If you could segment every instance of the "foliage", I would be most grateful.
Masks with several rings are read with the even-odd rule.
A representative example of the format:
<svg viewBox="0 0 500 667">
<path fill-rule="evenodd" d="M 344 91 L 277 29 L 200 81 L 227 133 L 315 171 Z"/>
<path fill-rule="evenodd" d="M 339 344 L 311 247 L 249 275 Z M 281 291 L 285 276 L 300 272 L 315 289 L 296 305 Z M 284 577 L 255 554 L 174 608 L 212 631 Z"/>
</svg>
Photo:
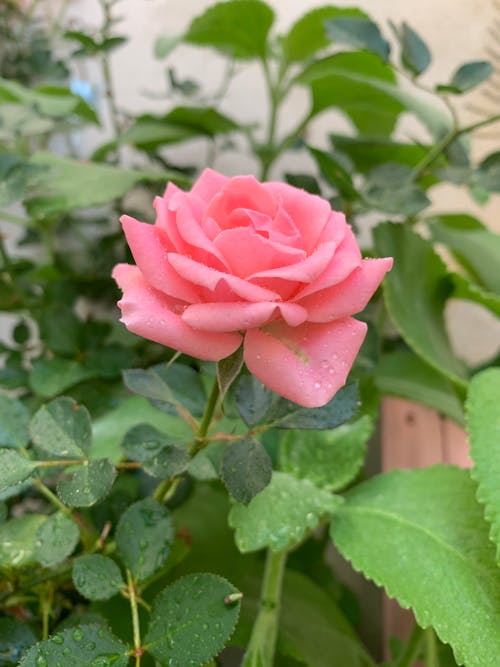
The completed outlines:
<svg viewBox="0 0 500 667">
<path fill-rule="evenodd" d="M 500 317 L 500 239 L 477 218 L 461 212 L 429 214 L 434 186 L 448 182 L 463 188 L 480 205 L 499 194 L 499 151 L 477 161 L 470 151 L 470 136 L 500 118 L 492 115 L 465 126 L 458 121 L 455 100 L 491 77 L 492 65 L 482 61 L 459 63 L 447 80 L 430 88 L 419 79 L 432 68 L 432 49 L 409 23 L 379 25 L 361 9 L 324 6 L 307 12 L 279 35 L 274 10 L 263 0 L 218 1 L 194 18 L 181 36 L 160 35 L 154 53 L 165 62 L 169 92 L 164 113 L 129 113 L 116 106 L 109 59 L 112 52 L 118 66 L 125 37 L 118 32 L 113 0 L 101 0 L 103 23 L 94 30 L 67 23 L 62 13 L 49 26 L 36 7 L 5 0 L 0 3 L 0 307 L 7 330 L 0 349 L 0 665 L 25 667 L 211 665 L 226 645 L 245 651 L 244 666 L 299 665 L 327 667 L 335 654 L 342 667 L 373 667 L 375 660 L 358 635 L 356 603 L 327 563 L 331 540 L 351 564 L 414 612 L 418 625 L 408 644 L 396 647 L 389 667 L 408 667 L 421 657 L 429 667 L 439 664 L 493 667 L 500 651 L 498 369 L 470 368 L 454 351 L 443 312 L 452 298 L 467 299 Z M 194 140 L 205 146 L 212 162 L 234 145 L 257 160 L 260 179 L 281 178 L 328 198 L 357 231 L 369 213 L 378 222 L 365 255 L 392 255 L 396 262 L 381 291 L 360 316 L 370 329 L 347 385 L 323 408 L 305 409 L 272 393 L 245 371 L 240 350 L 214 367 L 129 334 L 117 322 L 111 268 L 129 257 L 116 220 L 123 210 L 149 220 L 140 195 L 160 194 L 167 180 L 188 188 L 193 174 L 207 164 L 176 164 L 183 147 Z M 385 473 L 367 479 L 364 465 L 382 398 L 388 394 L 409 398 L 434 408 L 469 430 L 474 468 L 470 472 L 447 467 Z M 268 100 L 268 118 L 244 123 L 228 114 L 225 96 L 237 73 L 259 67 Z M 204 51 L 226 65 L 219 90 L 206 92 L 197 81 L 180 79 L 172 64 L 177 46 Z M 75 59 L 91 59 L 100 71 L 106 108 L 96 104 L 97 82 L 68 80 Z M 311 129 L 322 112 L 333 110 L 350 128 L 344 134 L 333 124 L 323 142 L 310 144 Z M 102 128 L 108 118 L 110 131 L 92 153 L 75 151 L 74 134 Z M 300 151 L 314 166 L 305 173 L 286 173 L 290 153 Z M 423 140 L 411 141 L 397 130 L 403 114 L 412 117 Z M 307 111 L 297 118 L 292 100 L 299 89 L 308 97 Z M 453 256 L 453 271 L 441 255 Z M 449 642 L 455 657 L 440 644 Z"/>
</svg>

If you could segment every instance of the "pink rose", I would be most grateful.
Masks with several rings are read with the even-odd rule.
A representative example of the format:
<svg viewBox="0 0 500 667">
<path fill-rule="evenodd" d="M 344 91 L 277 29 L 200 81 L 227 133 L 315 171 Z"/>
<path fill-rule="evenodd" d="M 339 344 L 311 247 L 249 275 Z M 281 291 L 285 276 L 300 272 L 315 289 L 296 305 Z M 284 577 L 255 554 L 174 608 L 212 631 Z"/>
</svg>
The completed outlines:
<svg viewBox="0 0 500 667">
<path fill-rule="evenodd" d="M 392 264 L 392 258 L 362 259 L 354 235 L 343 214 L 331 210 L 328 201 L 286 184 L 275 182 L 260 183 L 252 176 L 227 177 L 207 168 L 188 193 L 169 183 L 164 196 L 155 199 L 156 221 L 153 226 L 123 215 L 121 221 L 137 266 L 119 263 L 112 274 L 124 294 L 119 304 L 124 324 L 134 333 L 203 360 L 217 361 L 232 354 L 243 341 L 245 362 L 250 372 L 273 391 L 303 406 L 318 407 L 327 403 L 344 383 L 366 334 L 367 325 L 350 316 L 363 310 Z"/>
</svg>

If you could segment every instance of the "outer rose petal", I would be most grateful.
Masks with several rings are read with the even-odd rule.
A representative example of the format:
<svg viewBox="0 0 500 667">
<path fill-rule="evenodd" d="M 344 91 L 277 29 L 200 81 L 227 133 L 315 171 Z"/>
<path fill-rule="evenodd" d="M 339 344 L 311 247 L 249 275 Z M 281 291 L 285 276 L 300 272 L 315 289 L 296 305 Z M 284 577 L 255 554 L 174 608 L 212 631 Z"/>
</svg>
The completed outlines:
<svg viewBox="0 0 500 667">
<path fill-rule="evenodd" d="M 218 303 L 204 303 L 188 306 L 182 315 L 183 320 L 188 323 L 191 327 L 205 331 L 215 331 L 222 332 L 239 331 L 262 326 L 272 320 L 276 314 L 290 326 L 298 326 L 307 320 L 307 310 L 295 304 L 289 303 L 262 302 L 258 303 L 229 302 L 223 303 Z"/>
<path fill-rule="evenodd" d="M 190 192 L 201 199 L 207 204 L 210 202 L 213 197 L 219 193 L 229 178 L 218 172 L 210 168 L 206 168 L 202 172 L 193 186 Z"/>
<path fill-rule="evenodd" d="M 153 287 L 175 298 L 192 303 L 199 302 L 200 298 L 193 286 L 178 275 L 168 262 L 167 255 L 171 247 L 165 231 L 159 227 L 138 221 L 128 216 L 122 216 L 121 220 L 128 244 L 131 250 L 137 265 L 148 283 Z"/>
<path fill-rule="evenodd" d="M 178 301 L 157 291 L 148 284 L 137 267 L 125 264 L 118 264 L 113 271 L 113 277 L 123 291 L 123 298 L 117 303 L 122 312 L 121 320 L 131 332 L 200 359 L 210 361 L 217 361 L 232 354 L 241 344 L 241 336 L 233 333 L 220 333 L 204 332 L 192 329 L 174 310 L 176 306 L 182 308 Z"/>
<path fill-rule="evenodd" d="M 366 334 L 367 324 L 351 318 L 345 318 L 331 323 L 319 324 L 307 322 L 295 328 L 288 327 L 285 323 L 270 324 L 266 331 L 255 329 L 249 330 L 245 336 L 244 349 L 244 360 L 250 372 L 273 391 L 300 405 L 310 408 L 324 406 L 345 383 L 349 372 Z"/>
<path fill-rule="evenodd" d="M 385 275 L 392 268 L 393 258 L 382 258 L 380 259 L 364 259 L 359 267 L 354 270 L 344 281 L 331 287 L 324 289 L 304 298 L 296 300 L 308 310 L 308 320 L 312 322 L 327 322 L 360 312 L 364 309 Z"/>
</svg>

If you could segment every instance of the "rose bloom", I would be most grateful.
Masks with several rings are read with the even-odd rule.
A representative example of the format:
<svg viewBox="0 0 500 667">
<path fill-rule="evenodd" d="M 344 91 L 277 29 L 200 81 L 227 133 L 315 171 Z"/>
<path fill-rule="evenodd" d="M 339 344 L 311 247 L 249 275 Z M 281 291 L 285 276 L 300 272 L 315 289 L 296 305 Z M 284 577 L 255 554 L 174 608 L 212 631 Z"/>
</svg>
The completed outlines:
<svg viewBox="0 0 500 667">
<path fill-rule="evenodd" d="M 343 214 L 331 210 L 329 203 L 320 197 L 280 182 L 259 183 L 253 176 L 227 177 L 207 168 L 190 191 L 185 192 L 169 182 L 164 196 L 155 198 L 156 222 L 152 225 L 124 216 L 120 219 L 136 265 L 118 264 L 112 274 L 124 294 L 118 304 L 122 312 L 121 320 L 131 332 L 200 359 L 218 361 L 230 355 L 243 343 L 244 360 L 250 372 L 273 391 L 303 406 L 318 407 L 327 403 L 345 381 L 365 336 L 368 325 L 350 317 L 363 310 L 392 264 L 392 258 L 362 259 L 355 237 Z"/>
</svg>

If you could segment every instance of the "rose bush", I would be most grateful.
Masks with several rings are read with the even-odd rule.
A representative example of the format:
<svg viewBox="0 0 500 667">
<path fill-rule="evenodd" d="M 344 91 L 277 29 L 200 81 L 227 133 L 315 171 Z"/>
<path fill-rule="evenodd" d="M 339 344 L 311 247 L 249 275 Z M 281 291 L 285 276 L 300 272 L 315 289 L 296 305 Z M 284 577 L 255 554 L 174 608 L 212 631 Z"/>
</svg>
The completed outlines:
<svg viewBox="0 0 500 667">
<path fill-rule="evenodd" d="M 365 336 L 366 324 L 350 317 L 362 311 L 392 264 L 392 258 L 362 259 L 355 237 L 343 214 L 331 210 L 329 203 L 322 198 L 286 184 L 275 182 L 260 183 L 252 176 L 227 177 L 207 168 L 188 193 L 169 183 L 164 196 L 155 199 L 156 221 L 154 226 L 124 215 L 121 222 L 137 266 L 119 263 L 112 274 L 124 293 L 120 303 L 122 321 L 132 332 L 200 359 L 217 361 L 232 354 L 243 341 L 245 362 L 250 372 L 275 392 L 305 407 L 316 407 L 326 404 L 344 383 Z"/>
</svg>

